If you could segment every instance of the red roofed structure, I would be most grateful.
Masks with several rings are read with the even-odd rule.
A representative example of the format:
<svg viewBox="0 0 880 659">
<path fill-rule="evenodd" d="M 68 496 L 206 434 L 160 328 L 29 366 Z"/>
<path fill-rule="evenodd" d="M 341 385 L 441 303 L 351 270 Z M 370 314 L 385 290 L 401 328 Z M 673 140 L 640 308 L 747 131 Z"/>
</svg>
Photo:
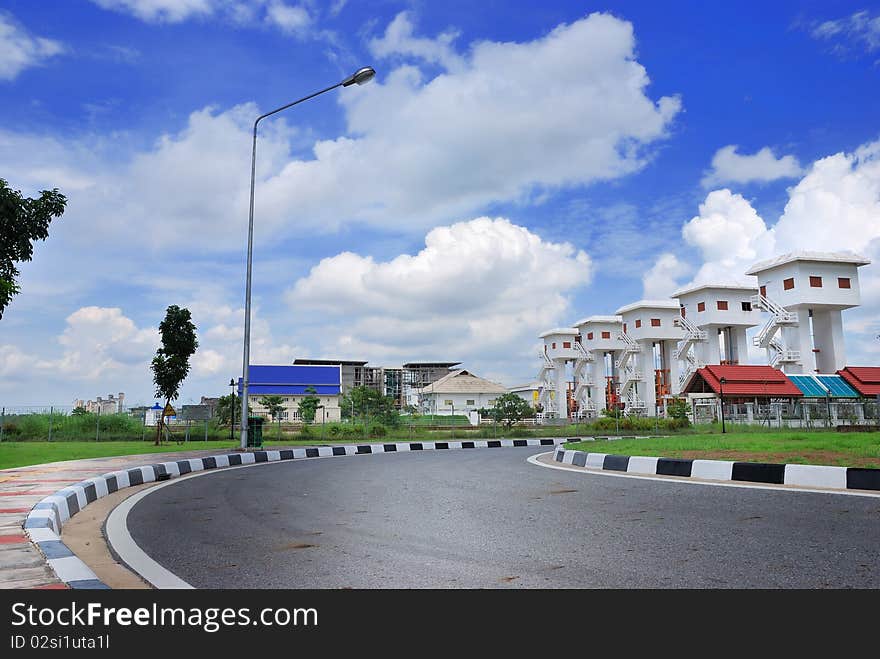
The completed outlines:
<svg viewBox="0 0 880 659">
<path fill-rule="evenodd" d="M 779 370 L 769 366 L 745 365 L 710 365 L 697 370 L 682 390 L 682 394 L 697 393 L 711 393 L 720 394 L 722 387 L 719 379 L 724 378 L 723 391 L 725 398 L 746 397 L 801 398 L 803 394 L 800 389 Z"/>
<path fill-rule="evenodd" d="M 870 397 L 880 395 L 880 367 L 847 367 L 836 372 L 863 397 Z"/>
</svg>

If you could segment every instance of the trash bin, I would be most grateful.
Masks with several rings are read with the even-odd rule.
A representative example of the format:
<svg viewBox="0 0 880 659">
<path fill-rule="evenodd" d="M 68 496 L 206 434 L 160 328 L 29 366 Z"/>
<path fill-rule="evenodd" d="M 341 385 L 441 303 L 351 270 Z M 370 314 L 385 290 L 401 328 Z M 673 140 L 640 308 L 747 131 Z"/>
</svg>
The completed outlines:
<svg viewBox="0 0 880 659">
<path fill-rule="evenodd" d="M 262 448 L 262 427 L 264 419 L 261 417 L 248 417 L 248 426 L 247 447 L 258 448 Z"/>
</svg>

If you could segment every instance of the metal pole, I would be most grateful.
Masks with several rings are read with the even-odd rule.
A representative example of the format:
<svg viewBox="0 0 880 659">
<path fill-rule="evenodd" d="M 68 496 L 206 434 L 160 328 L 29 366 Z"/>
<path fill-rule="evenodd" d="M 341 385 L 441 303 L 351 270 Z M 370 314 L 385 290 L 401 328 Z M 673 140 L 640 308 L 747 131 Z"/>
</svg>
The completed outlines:
<svg viewBox="0 0 880 659">
<path fill-rule="evenodd" d="M 240 448 L 245 451 L 247 444 L 248 425 L 247 416 L 247 407 L 249 383 L 249 364 L 252 278 L 253 228 L 255 185 L 255 167 L 258 125 L 261 120 L 314 97 L 336 88 L 344 85 L 348 81 L 343 81 L 262 115 L 255 120 L 253 130 L 252 157 L 248 233 L 245 308 L 245 325 L 244 330 L 242 399 Z"/>
<path fill-rule="evenodd" d="M 4 433 L 5 421 L 5 406 L 0 411 L 0 442 L 2 442 Z"/>
<path fill-rule="evenodd" d="M 53 412 L 54 408 L 50 405 L 50 416 L 49 420 L 48 437 L 48 441 L 51 442 L 52 440 L 52 428 Z"/>
<path fill-rule="evenodd" d="M 205 420 L 205 441 L 207 444 L 208 440 L 208 422 L 209 421 Z"/>
<path fill-rule="evenodd" d="M 99 427 L 100 411 L 100 407 L 98 407 L 96 417 L 96 442 L 100 441 L 99 440 Z"/>
<path fill-rule="evenodd" d="M 724 406 L 723 405 L 723 386 L 719 382 L 720 394 L 721 409 L 722 431 L 723 435 L 726 432 L 725 427 Z"/>
</svg>

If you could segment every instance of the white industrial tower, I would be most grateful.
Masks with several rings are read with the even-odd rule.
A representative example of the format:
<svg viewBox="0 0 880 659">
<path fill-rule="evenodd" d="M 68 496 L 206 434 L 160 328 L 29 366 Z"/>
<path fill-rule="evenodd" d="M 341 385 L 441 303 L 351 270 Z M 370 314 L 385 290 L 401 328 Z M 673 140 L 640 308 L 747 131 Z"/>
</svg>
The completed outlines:
<svg viewBox="0 0 880 659">
<path fill-rule="evenodd" d="M 582 353 L 579 349 L 578 336 L 578 330 L 571 328 L 556 328 L 540 334 L 545 344 L 539 354 L 542 360 L 542 366 L 537 378 L 539 383 L 539 403 L 542 407 L 544 416 L 552 418 L 568 418 L 569 414 L 567 389 L 566 364 L 570 362 L 576 362 Z"/>
<path fill-rule="evenodd" d="M 752 304 L 752 299 L 758 292 L 757 288 L 736 284 L 701 284 L 687 287 L 673 293 L 672 297 L 678 300 L 682 315 L 677 321 L 684 333 L 684 338 L 679 342 L 674 355 L 682 364 L 678 385 L 679 392 L 695 370 L 709 364 L 748 364 L 748 343 L 746 332 L 750 328 L 760 324 L 760 311 Z"/>
<path fill-rule="evenodd" d="M 597 416 L 612 403 L 616 401 L 618 394 L 618 383 L 616 363 L 625 345 L 618 337 L 622 326 L 622 319 L 618 316 L 596 316 L 588 317 L 574 324 L 579 330 L 580 347 L 584 355 L 583 360 L 584 367 L 578 371 L 578 362 L 575 362 L 575 390 L 574 395 L 578 408 L 579 416 Z"/>
<path fill-rule="evenodd" d="M 616 313 L 624 320 L 619 337 L 626 345 L 618 361 L 618 366 L 621 372 L 620 395 L 627 413 L 644 414 L 655 416 L 663 412 L 663 398 L 678 393 L 679 373 L 678 360 L 675 356 L 676 347 L 685 334 L 679 326 L 680 312 L 679 303 L 671 300 L 644 300 L 621 307 Z"/>
<path fill-rule="evenodd" d="M 858 306 L 860 302 L 858 268 L 870 263 L 869 259 L 849 253 L 800 252 L 786 254 L 754 265 L 745 274 L 757 276 L 759 293 L 753 297 L 753 305 L 772 315 L 753 340 L 755 345 L 767 350 L 769 364 L 791 374 L 816 372 L 833 373 L 846 365 L 842 320 L 842 310 Z"/>
</svg>

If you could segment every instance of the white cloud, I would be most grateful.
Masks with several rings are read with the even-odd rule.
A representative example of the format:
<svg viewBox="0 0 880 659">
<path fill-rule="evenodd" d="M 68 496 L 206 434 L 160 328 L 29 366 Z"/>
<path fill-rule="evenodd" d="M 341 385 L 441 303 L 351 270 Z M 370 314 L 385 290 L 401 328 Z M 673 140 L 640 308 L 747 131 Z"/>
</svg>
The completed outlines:
<svg viewBox="0 0 880 659">
<path fill-rule="evenodd" d="M 310 26 L 312 20 L 307 10 L 301 6 L 292 6 L 278 0 L 274 0 L 268 6 L 266 12 L 266 21 L 278 27 L 283 31 L 289 33 L 298 33 Z"/>
<path fill-rule="evenodd" d="M 439 64 L 451 71 L 462 69 L 464 64 L 462 57 L 457 54 L 453 47 L 453 43 L 460 34 L 456 31 L 444 32 L 434 39 L 417 37 L 413 36 L 414 27 L 410 12 L 401 12 L 392 21 L 381 38 L 374 38 L 369 43 L 370 53 L 379 58 L 386 58 L 393 55 L 405 55 L 415 57 L 431 63 Z"/>
<path fill-rule="evenodd" d="M 712 158 L 712 169 L 702 178 L 702 186 L 707 187 L 728 183 L 737 183 L 742 184 L 754 182 L 768 182 L 783 178 L 792 178 L 802 175 L 802 169 L 796 158 L 791 155 L 786 155 L 777 159 L 769 147 L 765 147 L 751 155 L 737 153 L 738 146 L 734 145 L 728 145 L 718 150 Z"/>
<path fill-rule="evenodd" d="M 42 63 L 46 59 L 64 52 L 64 47 L 60 42 L 47 38 L 31 36 L 23 27 L 16 24 L 10 15 L 0 12 L 0 80 L 13 80 L 24 70 Z"/>
<path fill-rule="evenodd" d="M 648 299 L 662 299 L 671 295 L 679 285 L 681 278 L 686 276 L 692 272 L 691 266 L 679 259 L 676 255 L 667 252 L 660 255 L 656 260 L 654 264 L 642 277 L 643 289 L 643 298 Z"/>
<path fill-rule="evenodd" d="M 871 14 L 867 11 L 863 10 L 839 19 L 825 21 L 815 25 L 811 32 L 812 36 L 817 39 L 836 42 L 835 51 L 839 54 L 845 54 L 851 48 L 850 44 L 854 44 L 870 53 L 880 48 L 880 13 Z"/>
<path fill-rule="evenodd" d="M 854 252 L 870 259 L 873 263 L 859 269 L 862 305 L 844 314 L 849 363 L 876 364 L 880 308 L 880 141 L 863 145 L 851 153 L 839 153 L 817 160 L 798 183 L 789 190 L 789 199 L 776 225 L 769 228 L 744 198 L 727 190 L 711 191 L 700 208 L 700 214 L 684 225 L 683 234 L 686 241 L 700 250 L 704 261 L 693 281 L 750 281 L 743 274 L 754 262 L 780 254 L 798 250 Z"/>
<path fill-rule="evenodd" d="M 683 225 L 682 234 L 686 242 L 700 250 L 703 259 L 703 263 L 694 280 L 702 283 L 724 281 L 747 281 L 743 272 L 754 262 L 772 255 L 776 243 L 773 233 L 747 200 L 727 189 L 711 191 L 699 208 L 700 214 Z"/>
<path fill-rule="evenodd" d="M 91 0 L 96 4 L 103 8 L 130 14 L 145 22 L 160 22 L 177 23 L 196 16 L 209 16 L 219 9 L 243 3 L 226 0 Z"/>
<path fill-rule="evenodd" d="M 498 366 L 492 360 L 530 357 L 527 348 L 537 333 L 564 318 L 569 309 L 569 294 L 590 282 L 592 266 L 589 256 L 566 243 L 548 243 L 527 229 L 502 218 L 484 217 L 431 230 L 425 238 L 425 248 L 415 255 L 404 254 L 383 262 L 348 252 L 323 260 L 289 290 L 287 300 L 299 312 L 319 312 L 329 324 L 324 328 L 322 348 L 330 356 L 356 355 L 383 363 L 410 358 L 467 360 L 474 368 Z"/>
</svg>

